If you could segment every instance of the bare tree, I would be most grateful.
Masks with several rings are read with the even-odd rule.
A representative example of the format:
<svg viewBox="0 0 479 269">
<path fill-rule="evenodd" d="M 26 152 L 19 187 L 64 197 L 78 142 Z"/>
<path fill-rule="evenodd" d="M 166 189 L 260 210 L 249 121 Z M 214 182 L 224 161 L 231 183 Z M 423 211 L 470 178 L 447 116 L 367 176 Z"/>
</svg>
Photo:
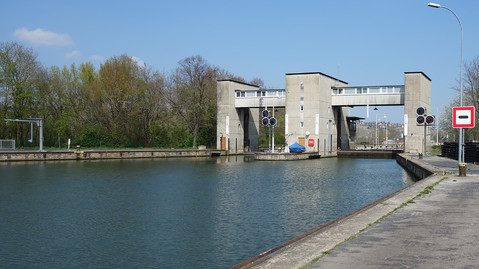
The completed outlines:
<svg viewBox="0 0 479 269">
<path fill-rule="evenodd" d="M 216 98 L 216 68 L 209 65 L 205 59 L 198 55 L 179 60 L 179 65 L 172 76 L 172 83 L 169 91 L 168 98 L 173 108 L 180 117 L 183 118 L 188 128 L 192 132 L 193 138 L 193 147 L 197 147 L 197 139 L 200 126 L 204 119 L 208 106 L 215 102 Z"/>
</svg>

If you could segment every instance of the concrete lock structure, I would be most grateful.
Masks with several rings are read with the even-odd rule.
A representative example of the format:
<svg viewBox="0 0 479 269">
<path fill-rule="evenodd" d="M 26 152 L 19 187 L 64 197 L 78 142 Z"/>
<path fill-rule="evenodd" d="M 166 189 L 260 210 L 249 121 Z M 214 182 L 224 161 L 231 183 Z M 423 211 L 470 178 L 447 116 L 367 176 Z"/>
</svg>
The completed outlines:
<svg viewBox="0 0 479 269">
<path fill-rule="evenodd" d="M 265 109 L 285 108 L 284 128 L 285 132 L 285 152 L 288 152 L 288 146 L 298 143 L 306 148 L 306 152 L 315 152 L 325 156 L 336 156 L 339 149 L 347 150 L 356 137 L 356 121 L 364 118 L 349 116 L 349 107 L 360 106 L 404 106 L 405 124 L 404 130 L 405 138 L 405 152 L 416 153 L 424 153 L 424 126 L 416 126 L 416 111 L 418 107 L 425 107 L 430 110 L 431 88 L 431 80 L 422 72 L 404 72 L 405 80 L 404 85 L 371 86 L 348 86 L 347 82 L 338 79 L 319 72 L 310 73 L 286 73 L 286 89 L 262 89 L 258 86 L 232 80 L 218 80 L 217 85 L 217 150 L 225 150 L 229 154 L 239 154 L 258 151 L 259 128 L 263 128 L 260 112 Z"/>
</svg>

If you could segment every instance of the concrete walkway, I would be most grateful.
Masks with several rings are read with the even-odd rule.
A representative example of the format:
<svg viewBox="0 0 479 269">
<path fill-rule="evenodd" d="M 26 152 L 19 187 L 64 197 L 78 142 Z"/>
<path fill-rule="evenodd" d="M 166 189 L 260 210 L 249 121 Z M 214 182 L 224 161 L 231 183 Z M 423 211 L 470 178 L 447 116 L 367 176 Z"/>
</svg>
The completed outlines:
<svg viewBox="0 0 479 269">
<path fill-rule="evenodd" d="M 303 238 L 289 244 L 274 252 L 247 264 L 244 268 L 299 268 L 309 264 L 309 268 L 479 268 L 479 166 L 468 164 L 467 177 L 458 177 L 458 165 L 456 161 L 434 156 L 425 156 L 422 160 L 406 155 L 409 160 L 438 174 L 420 181 L 382 201 L 318 230 Z"/>
</svg>

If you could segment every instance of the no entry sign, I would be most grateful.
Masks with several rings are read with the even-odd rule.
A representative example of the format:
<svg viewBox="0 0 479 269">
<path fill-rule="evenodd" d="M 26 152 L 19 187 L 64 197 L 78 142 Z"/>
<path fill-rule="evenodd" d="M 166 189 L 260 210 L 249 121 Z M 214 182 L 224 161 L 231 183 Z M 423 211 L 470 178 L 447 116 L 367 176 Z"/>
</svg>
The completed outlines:
<svg viewBox="0 0 479 269">
<path fill-rule="evenodd" d="M 453 128 L 474 128 L 475 126 L 475 111 L 474 107 L 470 106 L 472 107 L 454 107 L 453 110 Z"/>
</svg>

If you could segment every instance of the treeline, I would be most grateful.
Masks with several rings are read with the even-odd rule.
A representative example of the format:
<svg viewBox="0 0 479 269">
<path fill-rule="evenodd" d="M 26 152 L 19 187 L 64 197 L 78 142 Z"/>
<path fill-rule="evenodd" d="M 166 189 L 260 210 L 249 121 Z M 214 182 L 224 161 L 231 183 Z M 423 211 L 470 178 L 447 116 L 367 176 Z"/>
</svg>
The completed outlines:
<svg viewBox="0 0 479 269">
<path fill-rule="evenodd" d="M 89 62 L 62 68 L 56 66 L 46 67 L 37 60 L 37 55 L 32 49 L 15 42 L 0 43 L 0 139 L 15 139 L 18 146 L 34 146 L 27 142 L 30 138 L 30 127 L 27 123 L 7 122 L 3 120 L 8 118 L 17 119 L 44 118 L 44 146 L 65 147 L 68 138 L 72 139 L 72 144 L 84 147 L 140 147 L 185 148 L 203 145 L 214 147 L 216 142 L 216 80 L 221 79 L 233 79 L 245 82 L 243 78 L 235 76 L 220 68 L 211 65 L 199 55 L 180 60 L 177 67 L 166 75 L 139 63 L 127 55 L 113 56 L 100 65 L 98 70 Z M 249 82 L 263 87 L 262 79 L 255 79 Z M 38 144 L 38 135 L 34 134 L 34 144 Z"/>
</svg>

